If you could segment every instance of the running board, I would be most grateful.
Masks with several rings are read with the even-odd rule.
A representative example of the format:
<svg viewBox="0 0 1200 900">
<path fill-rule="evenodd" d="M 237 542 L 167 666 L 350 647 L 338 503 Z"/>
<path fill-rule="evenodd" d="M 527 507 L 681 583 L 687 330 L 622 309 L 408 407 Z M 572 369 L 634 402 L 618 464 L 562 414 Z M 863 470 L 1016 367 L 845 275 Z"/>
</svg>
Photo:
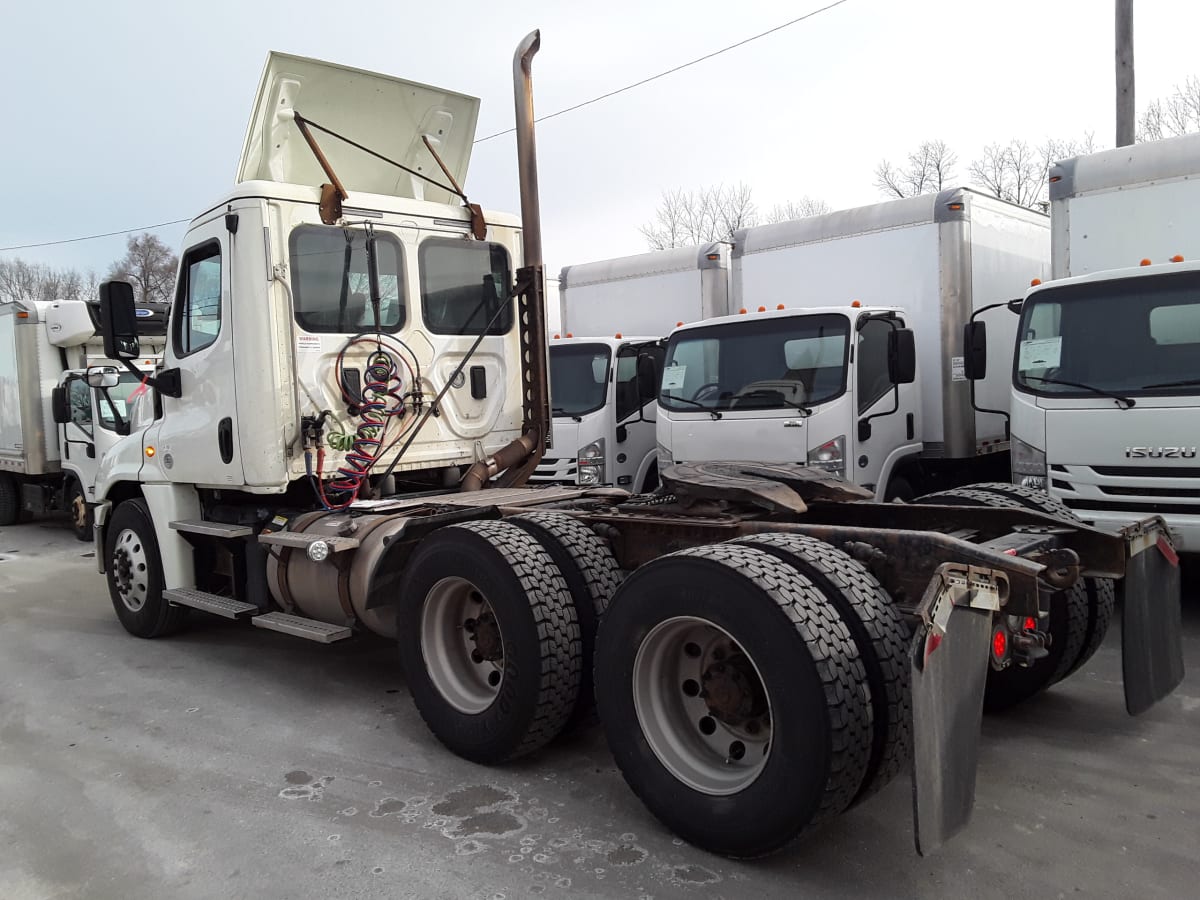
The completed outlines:
<svg viewBox="0 0 1200 900">
<path fill-rule="evenodd" d="M 163 598 L 173 604 L 193 608 L 231 619 L 236 619 L 249 613 L 254 613 L 260 611 L 257 606 L 230 598 L 194 589 L 169 589 L 163 591 Z"/>
<path fill-rule="evenodd" d="M 322 643 L 330 643 L 351 637 L 352 632 L 349 627 L 330 624 L 316 620 L 280 612 L 271 612 L 251 618 L 252 625 L 259 627 Z"/>
<path fill-rule="evenodd" d="M 250 526 L 203 520 L 179 520 L 169 522 L 169 528 L 177 531 L 224 538 L 238 538 L 252 535 L 255 531 Z"/>
</svg>

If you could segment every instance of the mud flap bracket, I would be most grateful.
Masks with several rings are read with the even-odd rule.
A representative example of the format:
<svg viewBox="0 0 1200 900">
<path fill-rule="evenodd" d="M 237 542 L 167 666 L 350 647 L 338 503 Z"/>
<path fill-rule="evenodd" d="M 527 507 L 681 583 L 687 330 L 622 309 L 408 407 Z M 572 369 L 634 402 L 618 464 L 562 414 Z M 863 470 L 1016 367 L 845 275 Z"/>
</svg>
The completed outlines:
<svg viewBox="0 0 1200 900">
<path fill-rule="evenodd" d="M 973 806 L 985 684 L 988 670 L 993 614 L 999 611 L 1008 596 L 1008 581 L 1001 571 L 946 563 L 940 566 L 926 591 L 918 611 L 921 619 L 911 650 L 914 752 L 913 759 L 914 836 L 918 854 L 927 855 L 963 828 L 969 820 Z"/>
</svg>

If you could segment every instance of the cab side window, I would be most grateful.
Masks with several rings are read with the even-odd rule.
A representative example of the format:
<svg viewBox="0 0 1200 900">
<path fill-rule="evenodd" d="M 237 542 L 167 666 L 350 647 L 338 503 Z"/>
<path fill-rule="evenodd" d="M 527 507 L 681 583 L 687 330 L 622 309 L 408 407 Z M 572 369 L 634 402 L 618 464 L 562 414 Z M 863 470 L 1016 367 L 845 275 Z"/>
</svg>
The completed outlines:
<svg viewBox="0 0 1200 900">
<path fill-rule="evenodd" d="M 85 381 L 79 377 L 69 381 L 67 389 L 71 422 L 86 431 L 90 432 L 93 420 L 91 390 Z"/>
<path fill-rule="evenodd" d="M 893 328 L 888 321 L 880 319 L 869 319 L 858 332 L 857 351 L 858 381 L 858 412 L 862 415 L 893 388 L 888 372 L 888 335 Z M 897 327 L 904 327 L 897 320 Z"/>
<path fill-rule="evenodd" d="M 178 356 L 185 356 L 196 352 L 212 344 L 220 333 L 222 285 L 220 244 L 214 241 L 192 249 L 184 256 L 175 301 L 176 310 L 173 337 L 175 351 Z"/>
</svg>

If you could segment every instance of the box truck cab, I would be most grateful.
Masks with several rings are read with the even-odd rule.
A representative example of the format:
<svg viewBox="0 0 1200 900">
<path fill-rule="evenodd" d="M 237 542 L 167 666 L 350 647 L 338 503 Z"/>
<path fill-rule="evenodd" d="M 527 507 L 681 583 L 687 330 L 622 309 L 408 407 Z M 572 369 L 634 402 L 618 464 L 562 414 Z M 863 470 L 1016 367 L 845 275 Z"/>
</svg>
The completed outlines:
<svg viewBox="0 0 1200 900">
<path fill-rule="evenodd" d="M 913 335 L 903 309 L 846 306 L 773 310 L 722 317 L 676 329 L 669 337 L 661 382 L 658 429 L 660 464 L 726 459 L 808 463 L 876 490 L 901 458 L 918 452 L 921 419 Z"/>
<path fill-rule="evenodd" d="M 1051 169 L 1052 281 L 1029 289 L 1021 309 L 1012 379 L 1012 460 L 1014 481 L 1046 489 L 1088 522 L 1111 528 L 1150 514 L 1163 515 L 1184 552 L 1200 551 L 1200 313 L 1200 134 L 1120 148 L 1060 162 Z"/>
<path fill-rule="evenodd" d="M 645 398 L 638 386 L 639 359 L 643 359 L 643 379 L 647 365 L 659 372 L 663 355 L 660 337 L 625 337 L 619 334 L 614 337 L 554 337 L 549 346 L 549 366 L 553 421 L 553 441 L 530 481 L 551 482 L 589 486 L 616 485 L 638 493 L 651 490 L 658 485 L 654 405 L 653 397 Z"/>
</svg>

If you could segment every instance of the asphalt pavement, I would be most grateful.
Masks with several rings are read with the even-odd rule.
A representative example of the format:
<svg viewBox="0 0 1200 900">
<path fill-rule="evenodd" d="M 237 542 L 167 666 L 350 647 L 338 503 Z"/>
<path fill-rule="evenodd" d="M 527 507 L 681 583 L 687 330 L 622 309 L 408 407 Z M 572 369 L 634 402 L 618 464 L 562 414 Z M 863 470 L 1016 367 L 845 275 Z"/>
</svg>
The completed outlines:
<svg viewBox="0 0 1200 900">
<path fill-rule="evenodd" d="M 196 613 L 186 633 L 153 642 L 132 638 L 118 625 L 89 545 L 78 543 L 62 522 L 41 521 L 0 529 L 0 879 L 0 898 L 461 898 L 501 900 L 529 897 L 1185 897 L 1200 894 L 1200 590 L 1191 572 L 1185 584 L 1184 646 L 1188 675 L 1177 692 L 1137 720 L 1123 713 L 1118 629 L 1079 674 L 1006 715 L 985 717 L 975 817 L 963 835 L 927 859 L 913 853 L 910 783 L 906 776 L 803 841 L 764 861 L 732 862 L 685 845 L 650 817 L 617 773 L 598 726 L 560 740 L 533 757 L 494 770 L 465 762 L 443 749 L 424 727 L 411 702 L 390 644 L 360 638 L 325 646 Z"/>
</svg>

